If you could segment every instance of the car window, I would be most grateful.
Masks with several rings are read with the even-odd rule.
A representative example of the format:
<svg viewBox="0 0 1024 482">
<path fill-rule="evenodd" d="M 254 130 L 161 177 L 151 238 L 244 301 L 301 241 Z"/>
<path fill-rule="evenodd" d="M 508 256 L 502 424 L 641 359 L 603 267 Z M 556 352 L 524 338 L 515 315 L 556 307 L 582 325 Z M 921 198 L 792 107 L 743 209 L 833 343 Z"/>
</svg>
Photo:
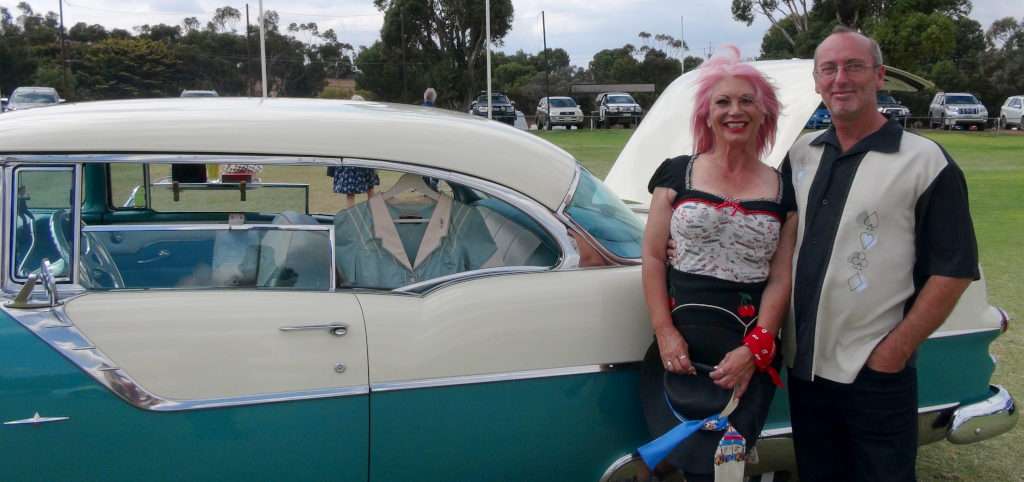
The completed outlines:
<svg viewBox="0 0 1024 482">
<path fill-rule="evenodd" d="M 550 103 L 552 107 L 567 108 L 576 107 L 576 103 L 571 99 L 551 99 Z"/>
<path fill-rule="evenodd" d="M 581 170 L 581 176 L 577 187 L 565 212 L 606 249 L 614 255 L 624 258 L 639 258 L 641 254 L 641 245 L 643 233 L 643 222 L 624 203 L 599 180 L 586 170 Z"/>
<path fill-rule="evenodd" d="M 11 100 L 17 103 L 58 103 L 59 100 L 56 94 L 42 91 L 23 91 L 19 92 L 15 92 Z"/>
<path fill-rule="evenodd" d="M 607 103 L 612 104 L 631 104 L 636 103 L 632 97 L 625 95 L 612 95 L 607 97 L 608 101 Z"/>
<path fill-rule="evenodd" d="M 69 166 L 57 167 L 18 167 L 13 174 L 16 187 L 13 191 L 14 221 L 12 227 L 13 262 L 11 267 L 13 278 L 19 281 L 25 280 L 30 274 L 39 272 L 44 260 L 50 261 L 52 271 L 57 279 L 66 281 L 70 279 L 72 258 L 75 185 L 73 168 Z"/>
<path fill-rule="evenodd" d="M 143 164 L 135 163 L 117 163 L 109 165 L 109 192 L 108 204 L 111 209 L 129 209 L 144 208 L 148 206 L 147 192 L 149 187 L 146 178 L 146 174 Z"/>
<path fill-rule="evenodd" d="M 491 95 L 491 104 L 510 104 L 508 98 L 502 95 Z M 487 104 L 487 95 L 482 95 L 477 98 L 477 103 Z"/>
<path fill-rule="evenodd" d="M 447 278 L 460 273 L 489 269 L 514 267 L 544 270 L 556 265 L 561 256 L 557 243 L 533 218 L 511 204 L 472 187 L 400 172 L 377 171 L 382 185 L 372 198 L 336 213 L 333 218 L 336 263 L 341 286 L 350 288 L 391 289 Z"/>
<path fill-rule="evenodd" d="M 893 96 L 889 95 L 879 94 L 877 98 L 878 102 L 878 103 L 889 104 L 896 104 L 897 102 Z"/>
<path fill-rule="evenodd" d="M 1019 108 L 1022 106 L 1022 102 L 1021 99 L 1015 99 L 1010 102 L 1011 107 Z"/>
<path fill-rule="evenodd" d="M 970 95 L 947 95 L 946 98 L 946 104 L 951 105 L 963 105 L 965 104 L 970 105 L 975 105 L 980 103 L 974 96 Z"/>
</svg>

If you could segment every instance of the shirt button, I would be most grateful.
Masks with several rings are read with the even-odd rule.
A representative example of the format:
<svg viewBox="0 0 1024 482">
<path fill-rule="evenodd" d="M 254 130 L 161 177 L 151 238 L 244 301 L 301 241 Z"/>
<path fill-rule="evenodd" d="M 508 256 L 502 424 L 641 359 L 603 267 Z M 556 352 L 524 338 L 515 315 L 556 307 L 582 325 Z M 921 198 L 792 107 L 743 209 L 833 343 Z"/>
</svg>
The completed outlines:
<svg viewBox="0 0 1024 482">
<path fill-rule="evenodd" d="M 826 206 L 830 205 L 829 204 L 829 200 L 827 199 L 823 199 L 821 203 L 821 205 Z"/>
</svg>

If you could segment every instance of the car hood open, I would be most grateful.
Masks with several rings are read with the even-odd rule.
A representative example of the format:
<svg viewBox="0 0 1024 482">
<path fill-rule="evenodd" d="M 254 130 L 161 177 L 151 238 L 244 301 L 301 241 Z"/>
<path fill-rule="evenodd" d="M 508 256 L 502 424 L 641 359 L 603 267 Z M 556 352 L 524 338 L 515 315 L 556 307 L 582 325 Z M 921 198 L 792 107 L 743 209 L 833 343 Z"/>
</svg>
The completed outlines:
<svg viewBox="0 0 1024 482">
<path fill-rule="evenodd" d="M 693 112 L 695 85 L 699 71 L 694 70 L 680 76 L 668 86 L 648 112 L 622 151 L 603 182 L 623 199 L 647 205 L 650 199 L 647 184 L 655 169 L 667 158 L 692 153 L 693 145 L 690 129 L 690 120 Z M 757 61 L 750 63 L 760 70 L 775 85 L 782 108 L 779 120 L 775 146 L 764 161 L 771 166 L 778 166 L 803 129 L 807 120 L 822 101 L 815 91 L 812 75 L 813 61 L 804 59 L 783 60 Z M 904 71 L 886 66 L 885 90 L 910 92 L 934 86 L 929 81 Z"/>
</svg>

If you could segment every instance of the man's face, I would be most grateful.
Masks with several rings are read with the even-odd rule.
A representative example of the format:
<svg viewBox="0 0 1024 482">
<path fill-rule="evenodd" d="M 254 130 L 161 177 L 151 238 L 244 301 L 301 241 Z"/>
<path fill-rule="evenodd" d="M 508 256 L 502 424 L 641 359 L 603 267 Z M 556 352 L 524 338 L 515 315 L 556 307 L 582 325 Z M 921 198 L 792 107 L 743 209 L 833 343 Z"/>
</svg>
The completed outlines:
<svg viewBox="0 0 1024 482">
<path fill-rule="evenodd" d="M 877 91 L 884 87 L 884 66 L 876 65 L 872 56 L 870 42 L 859 35 L 844 33 L 830 35 L 818 48 L 815 63 L 815 91 L 819 93 L 835 120 L 846 121 L 866 120 L 877 113 Z"/>
</svg>

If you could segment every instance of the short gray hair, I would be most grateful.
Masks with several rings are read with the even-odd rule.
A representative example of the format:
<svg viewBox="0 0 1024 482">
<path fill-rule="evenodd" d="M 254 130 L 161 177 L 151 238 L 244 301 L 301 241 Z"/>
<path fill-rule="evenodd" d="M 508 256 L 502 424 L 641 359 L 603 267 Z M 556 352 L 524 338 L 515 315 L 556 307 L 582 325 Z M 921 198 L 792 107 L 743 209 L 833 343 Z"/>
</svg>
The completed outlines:
<svg viewBox="0 0 1024 482">
<path fill-rule="evenodd" d="M 432 102 L 436 101 L 437 93 L 435 89 L 429 86 L 424 92 L 423 96 L 424 100 Z"/>
<path fill-rule="evenodd" d="M 876 40 L 866 35 L 859 31 L 841 24 L 834 27 L 829 36 L 840 34 L 854 34 L 868 40 L 875 65 L 883 65 L 883 56 L 880 46 Z M 815 65 L 817 64 L 817 54 L 821 44 L 815 49 L 814 57 Z"/>
</svg>

